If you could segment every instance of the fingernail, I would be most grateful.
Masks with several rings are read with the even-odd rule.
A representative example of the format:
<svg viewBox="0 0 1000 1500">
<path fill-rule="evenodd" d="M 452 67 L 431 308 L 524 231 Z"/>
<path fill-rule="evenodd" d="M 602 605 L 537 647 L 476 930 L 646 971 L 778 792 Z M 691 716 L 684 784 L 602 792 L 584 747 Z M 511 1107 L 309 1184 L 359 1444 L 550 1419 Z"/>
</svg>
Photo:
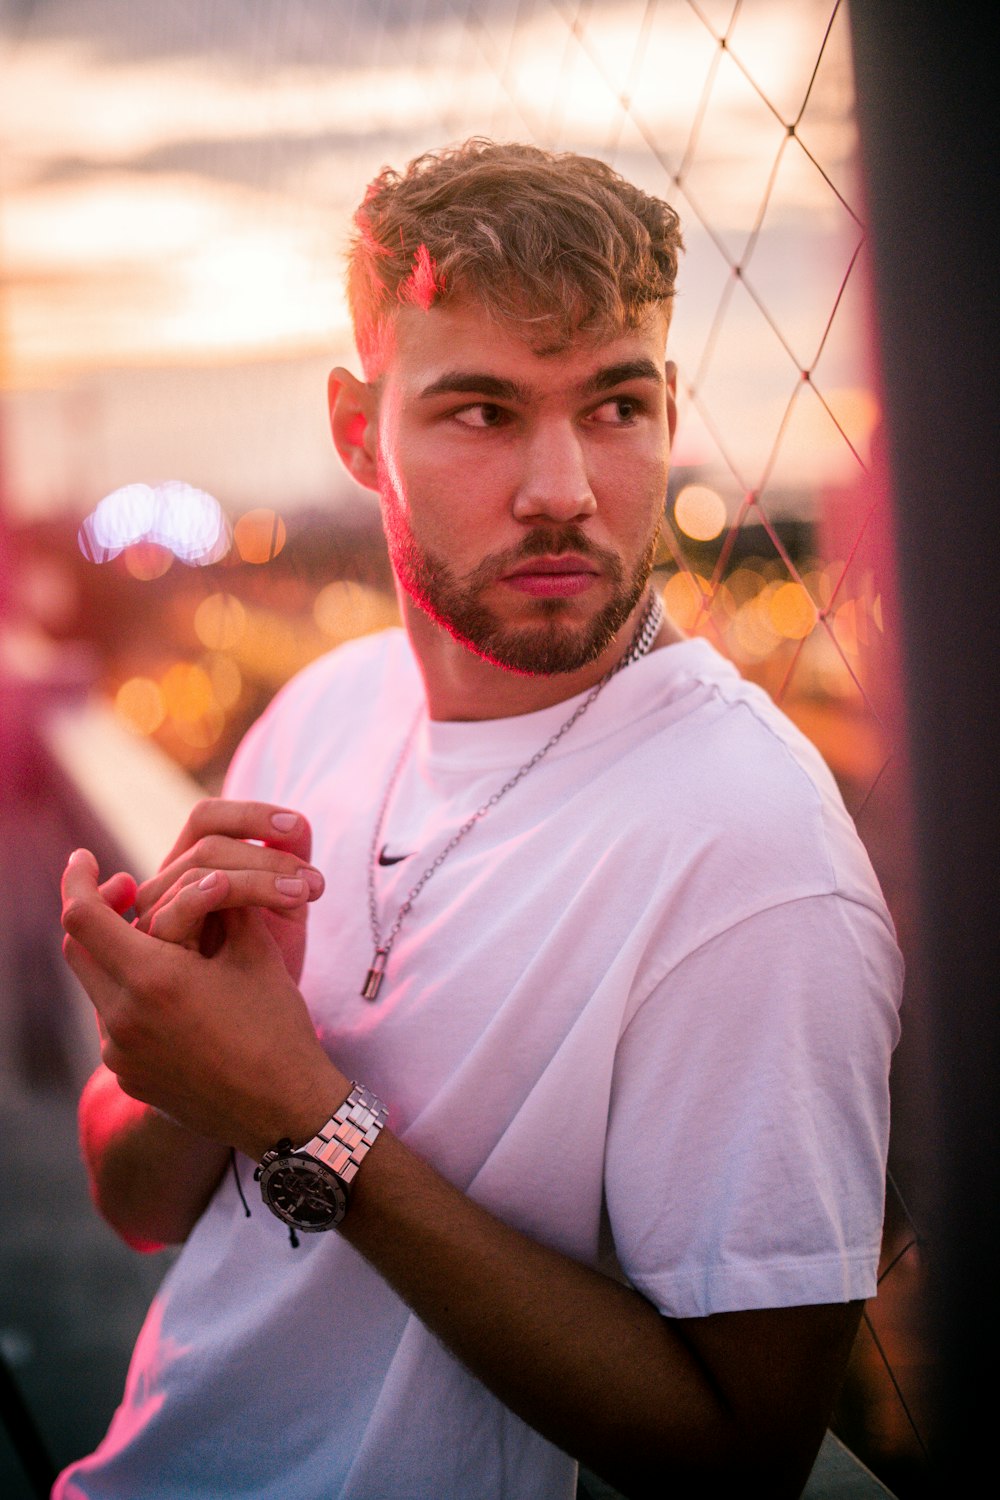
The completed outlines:
<svg viewBox="0 0 1000 1500">
<path fill-rule="evenodd" d="M 302 879 L 291 877 L 275 877 L 275 886 L 281 893 L 289 895 L 302 895 L 305 883 Z"/>
<path fill-rule="evenodd" d="M 272 815 L 271 820 L 272 826 L 278 830 L 284 832 L 289 831 L 296 826 L 298 819 L 296 814 L 289 812 L 280 812 Z"/>
<path fill-rule="evenodd" d="M 218 871 L 213 871 L 204 877 L 198 884 L 198 889 L 203 890 L 208 890 L 215 886 L 219 883 L 220 875 Z"/>
<path fill-rule="evenodd" d="M 311 893 L 316 894 L 320 893 L 324 889 L 325 883 L 323 876 L 318 870 L 311 868 L 300 868 L 297 873 L 298 877 L 305 880 Z"/>
</svg>

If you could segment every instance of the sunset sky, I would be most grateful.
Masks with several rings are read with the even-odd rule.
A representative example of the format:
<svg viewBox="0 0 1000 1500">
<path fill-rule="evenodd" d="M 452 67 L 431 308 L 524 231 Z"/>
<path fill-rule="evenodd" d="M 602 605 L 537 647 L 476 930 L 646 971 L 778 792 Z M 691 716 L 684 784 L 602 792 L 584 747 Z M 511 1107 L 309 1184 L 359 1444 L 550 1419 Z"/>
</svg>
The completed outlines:
<svg viewBox="0 0 1000 1500">
<path fill-rule="evenodd" d="M 216 494 L 224 505 L 268 503 L 288 508 L 346 495 L 326 438 L 325 371 L 351 352 L 341 281 L 349 214 L 371 175 L 384 163 L 402 164 L 420 150 L 477 133 L 596 153 L 679 209 L 687 242 L 672 349 L 698 400 L 685 400 L 677 459 L 721 468 L 730 491 L 760 483 L 803 367 L 812 366 L 859 240 L 847 20 L 831 0 L 591 0 L 533 0 L 375 0 L 217 0 L 205 5 L 146 6 L 130 0 L 25 0 L 0 6 L 0 370 L 4 490 L 13 515 L 89 510 L 105 491 L 131 481 L 181 477 Z M 812 380 L 795 402 L 770 480 L 775 490 L 809 487 L 849 474 L 855 462 L 826 407 L 862 453 L 875 416 L 862 359 L 863 280 L 851 275 Z M 795 139 L 785 129 L 798 117 L 832 14 L 833 24 Z M 729 265 L 754 243 L 741 285 Z"/>
</svg>

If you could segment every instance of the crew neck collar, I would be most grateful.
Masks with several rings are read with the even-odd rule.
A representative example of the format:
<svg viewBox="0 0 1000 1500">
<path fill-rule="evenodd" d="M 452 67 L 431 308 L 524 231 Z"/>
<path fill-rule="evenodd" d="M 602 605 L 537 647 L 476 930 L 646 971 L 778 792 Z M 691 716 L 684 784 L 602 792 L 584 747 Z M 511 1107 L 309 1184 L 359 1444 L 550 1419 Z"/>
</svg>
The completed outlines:
<svg viewBox="0 0 1000 1500">
<path fill-rule="evenodd" d="M 708 673 L 716 677 L 721 669 L 736 670 L 703 638 L 692 638 L 661 647 L 614 675 L 566 737 L 549 752 L 554 757 L 601 738 L 627 719 L 631 720 L 671 699 L 682 684 Z M 592 690 L 588 689 L 549 707 L 524 714 L 495 719 L 462 721 L 421 719 L 415 743 L 417 757 L 434 765 L 445 765 L 454 758 L 466 766 L 505 766 L 528 759 L 554 735 Z"/>
</svg>

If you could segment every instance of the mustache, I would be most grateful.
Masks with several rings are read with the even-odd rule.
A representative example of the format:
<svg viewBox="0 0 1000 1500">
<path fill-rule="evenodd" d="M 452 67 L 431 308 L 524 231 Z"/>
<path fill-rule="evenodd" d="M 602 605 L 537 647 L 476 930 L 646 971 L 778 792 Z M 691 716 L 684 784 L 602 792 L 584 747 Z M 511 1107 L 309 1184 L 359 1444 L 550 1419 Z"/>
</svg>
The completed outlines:
<svg viewBox="0 0 1000 1500">
<path fill-rule="evenodd" d="M 524 562 L 542 556 L 556 557 L 567 554 L 574 554 L 596 563 L 612 583 L 620 583 L 624 575 L 620 558 L 613 552 L 596 546 L 577 525 L 571 523 L 559 528 L 537 527 L 528 532 L 516 546 L 488 556 L 473 570 L 467 582 L 473 587 L 478 588 L 496 581 Z"/>
</svg>

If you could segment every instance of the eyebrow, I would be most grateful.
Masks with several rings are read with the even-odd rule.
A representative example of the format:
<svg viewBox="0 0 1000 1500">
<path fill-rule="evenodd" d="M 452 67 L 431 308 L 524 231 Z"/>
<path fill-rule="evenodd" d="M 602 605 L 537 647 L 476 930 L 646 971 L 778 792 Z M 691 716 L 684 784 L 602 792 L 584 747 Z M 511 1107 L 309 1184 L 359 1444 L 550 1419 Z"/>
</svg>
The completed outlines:
<svg viewBox="0 0 1000 1500">
<path fill-rule="evenodd" d="M 649 358 L 624 361 L 599 370 L 584 384 L 585 392 L 600 392 L 636 380 L 652 381 L 661 386 L 665 383 L 665 372 Z"/>
<path fill-rule="evenodd" d="M 526 387 L 512 380 L 478 372 L 450 371 L 443 374 L 419 392 L 421 399 L 450 394 L 477 394 L 507 401 L 527 401 L 529 393 Z"/>
<path fill-rule="evenodd" d="M 420 400 L 451 394 L 475 394 L 503 401 L 526 404 L 531 398 L 531 389 L 514 380 L 481 372 L 456 370 L 445 372 L 419 392 Z M 635 380 L 651 381 L 662 387 L 665 375 L 652 360 L 642 358 L 622 362 L 600 369 L 584 382 L 581 389 L 584 394 L 598 393 Z"/>
</svg>

